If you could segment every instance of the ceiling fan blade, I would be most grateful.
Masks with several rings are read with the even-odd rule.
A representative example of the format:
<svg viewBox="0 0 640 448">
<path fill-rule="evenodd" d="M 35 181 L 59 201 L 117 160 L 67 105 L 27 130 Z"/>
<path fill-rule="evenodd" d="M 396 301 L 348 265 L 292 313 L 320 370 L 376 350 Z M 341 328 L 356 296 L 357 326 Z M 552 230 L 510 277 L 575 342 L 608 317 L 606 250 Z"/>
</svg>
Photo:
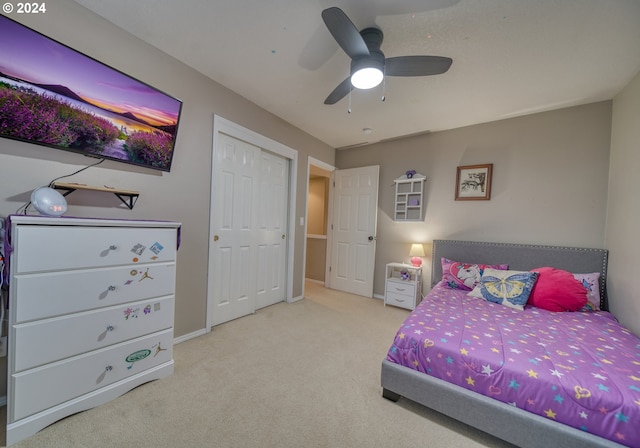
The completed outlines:
<svg viewBox="0 0 640 448">
<path fill-rule="evenodd" d="M 453 62 L 451 58 L 436 56 L 404 56 L 400 57 L 387 58 L 385 61 L 385 75 L 394 76 L 420 76 L 435 75 L 445 73 L 449 68 Z"/>
<path fill-rule="evenodd" d="M 353 87 L 350 78 L 347 78 L 337 86 L 329 95 L 325 100 L 323 104 L 331 105 L 336 103 L 349 94 Z"/>
<path fill-rule="evenodd" d="M 339 7 L 331 7 L 322 11 L 322 17 L 328 29 L 336 41 L 339 45 L 351 59 L 358 57 L 370 55 L 369 50 L 364 40 L 355 26 L 344 12 Z"/>
</svg>

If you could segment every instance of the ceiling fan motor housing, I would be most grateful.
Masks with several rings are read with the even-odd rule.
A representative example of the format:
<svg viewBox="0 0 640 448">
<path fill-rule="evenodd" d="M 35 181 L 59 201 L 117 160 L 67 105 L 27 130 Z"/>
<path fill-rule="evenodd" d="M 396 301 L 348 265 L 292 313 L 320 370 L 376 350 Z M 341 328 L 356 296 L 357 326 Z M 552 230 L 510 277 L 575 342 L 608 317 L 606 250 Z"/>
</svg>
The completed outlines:
<svg viewBox="0 0 640 448">
<path fill-rule="evenodd" d="M 356 58 L 351 61 L 351 74 L 353 74 L 359 70 L 363 68 L 375 68 L 379 69 L 384 74 L 385 57 L 383 53 L 379 50 L 372 50 L 370 55 Z"/>
</svg>

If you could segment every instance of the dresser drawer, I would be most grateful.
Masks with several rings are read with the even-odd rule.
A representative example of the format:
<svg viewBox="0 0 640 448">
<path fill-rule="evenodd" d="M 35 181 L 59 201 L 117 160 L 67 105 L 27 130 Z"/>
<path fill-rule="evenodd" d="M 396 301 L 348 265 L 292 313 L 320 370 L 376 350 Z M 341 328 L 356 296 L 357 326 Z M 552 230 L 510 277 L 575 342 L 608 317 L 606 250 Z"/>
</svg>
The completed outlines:
<svg viewBox="0 0 640 448">
<path fill-rule="evenodd" d="M 15 324 L 28 321 L 88 310 L 171 294 L 175 291 L 175 262 L 168 263 L 137 265 L 113 268 L 105 268 L 48 273 L 26 274 L 16 275 L 13 280 L 14 284 L 15 299 L 11 305 L 15 312 Z"/>
<path fill-rule="evenodd" d="M 416 283 L 407 281 L 400 281 L 388 280 L 386 284 L 386 293 L 393 293 L 401 295 L 405 295 L 415 297 L 416 293 Z"/>
<path fill-rule="evenodd" d="M 15 251 L 10 262 L 15 263 L 15 274 L 23 273 L 98 267 L 169 261 L 175 261 L 177 246 L 177 229 L 156 228 L 94 227 L 60 226 L 17 226 L 13 243 Z"/>
<path fill-rule="evenodd" d="M 154 299 L 87 312 L 22 324 L 14 325 L 13 337 L 15 342 L 14 357 L 15 363 L 13 371 L 17 372 L 115 344 L 129 339 L 173 327 L 174 296 L 169 296 L 161 299 Z"/>
<path fill-rule="evenodd" d="M 164 331 L 82 355 L 42 367 L 11 375 L 13 395 L 21 399 L 12 401 L 13 407 L 10 411 L 9 421 L 12 422 L 93 391 L 153 367 L 172 360 L 172 347 L 173 329 Z"/>
</svg>

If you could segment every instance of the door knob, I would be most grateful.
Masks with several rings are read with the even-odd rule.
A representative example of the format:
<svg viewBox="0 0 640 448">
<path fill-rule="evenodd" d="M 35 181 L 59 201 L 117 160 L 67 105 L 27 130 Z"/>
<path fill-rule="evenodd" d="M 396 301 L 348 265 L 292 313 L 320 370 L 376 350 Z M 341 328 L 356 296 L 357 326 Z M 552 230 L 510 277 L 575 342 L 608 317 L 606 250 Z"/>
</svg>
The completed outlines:
<svg viewBox="0 0 640 448">
<path fill-rule="evenodd" d="M 285 234 L 282 234 L 281 239 L 284 240 L 285 238 Z"/>
<path fill-rule="evenodd" d="M 368 241 L 372 241 L 376 238 L 373 236 L 369 236 L 368 239 Z"/>
<path fill-rule="evenodd" d="M 217 241 L 219 240 L 219 236 L 218 235 L 214 235 L 213 239 L 215 240 L 213 241 Z"/>
</svg>

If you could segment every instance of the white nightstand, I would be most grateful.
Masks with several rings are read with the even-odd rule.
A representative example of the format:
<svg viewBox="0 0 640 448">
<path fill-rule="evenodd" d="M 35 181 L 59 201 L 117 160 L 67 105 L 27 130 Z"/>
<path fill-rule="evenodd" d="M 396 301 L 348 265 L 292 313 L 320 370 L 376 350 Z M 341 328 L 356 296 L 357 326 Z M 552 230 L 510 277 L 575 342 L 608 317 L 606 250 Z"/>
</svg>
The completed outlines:
<svg viewBox="0 0 640 448">
<path fill-rule="evenodd" d="M 386 307 L 387 304 L 412 310 L 420 303 L 422 296 L 422 268 L 408 264 L 398 263 L 388 263 L 386 267 L 385 294 L 384 302 Z M 409 279 L 403 279 L 403 273 L 407 274 Z"/>
</svg>

